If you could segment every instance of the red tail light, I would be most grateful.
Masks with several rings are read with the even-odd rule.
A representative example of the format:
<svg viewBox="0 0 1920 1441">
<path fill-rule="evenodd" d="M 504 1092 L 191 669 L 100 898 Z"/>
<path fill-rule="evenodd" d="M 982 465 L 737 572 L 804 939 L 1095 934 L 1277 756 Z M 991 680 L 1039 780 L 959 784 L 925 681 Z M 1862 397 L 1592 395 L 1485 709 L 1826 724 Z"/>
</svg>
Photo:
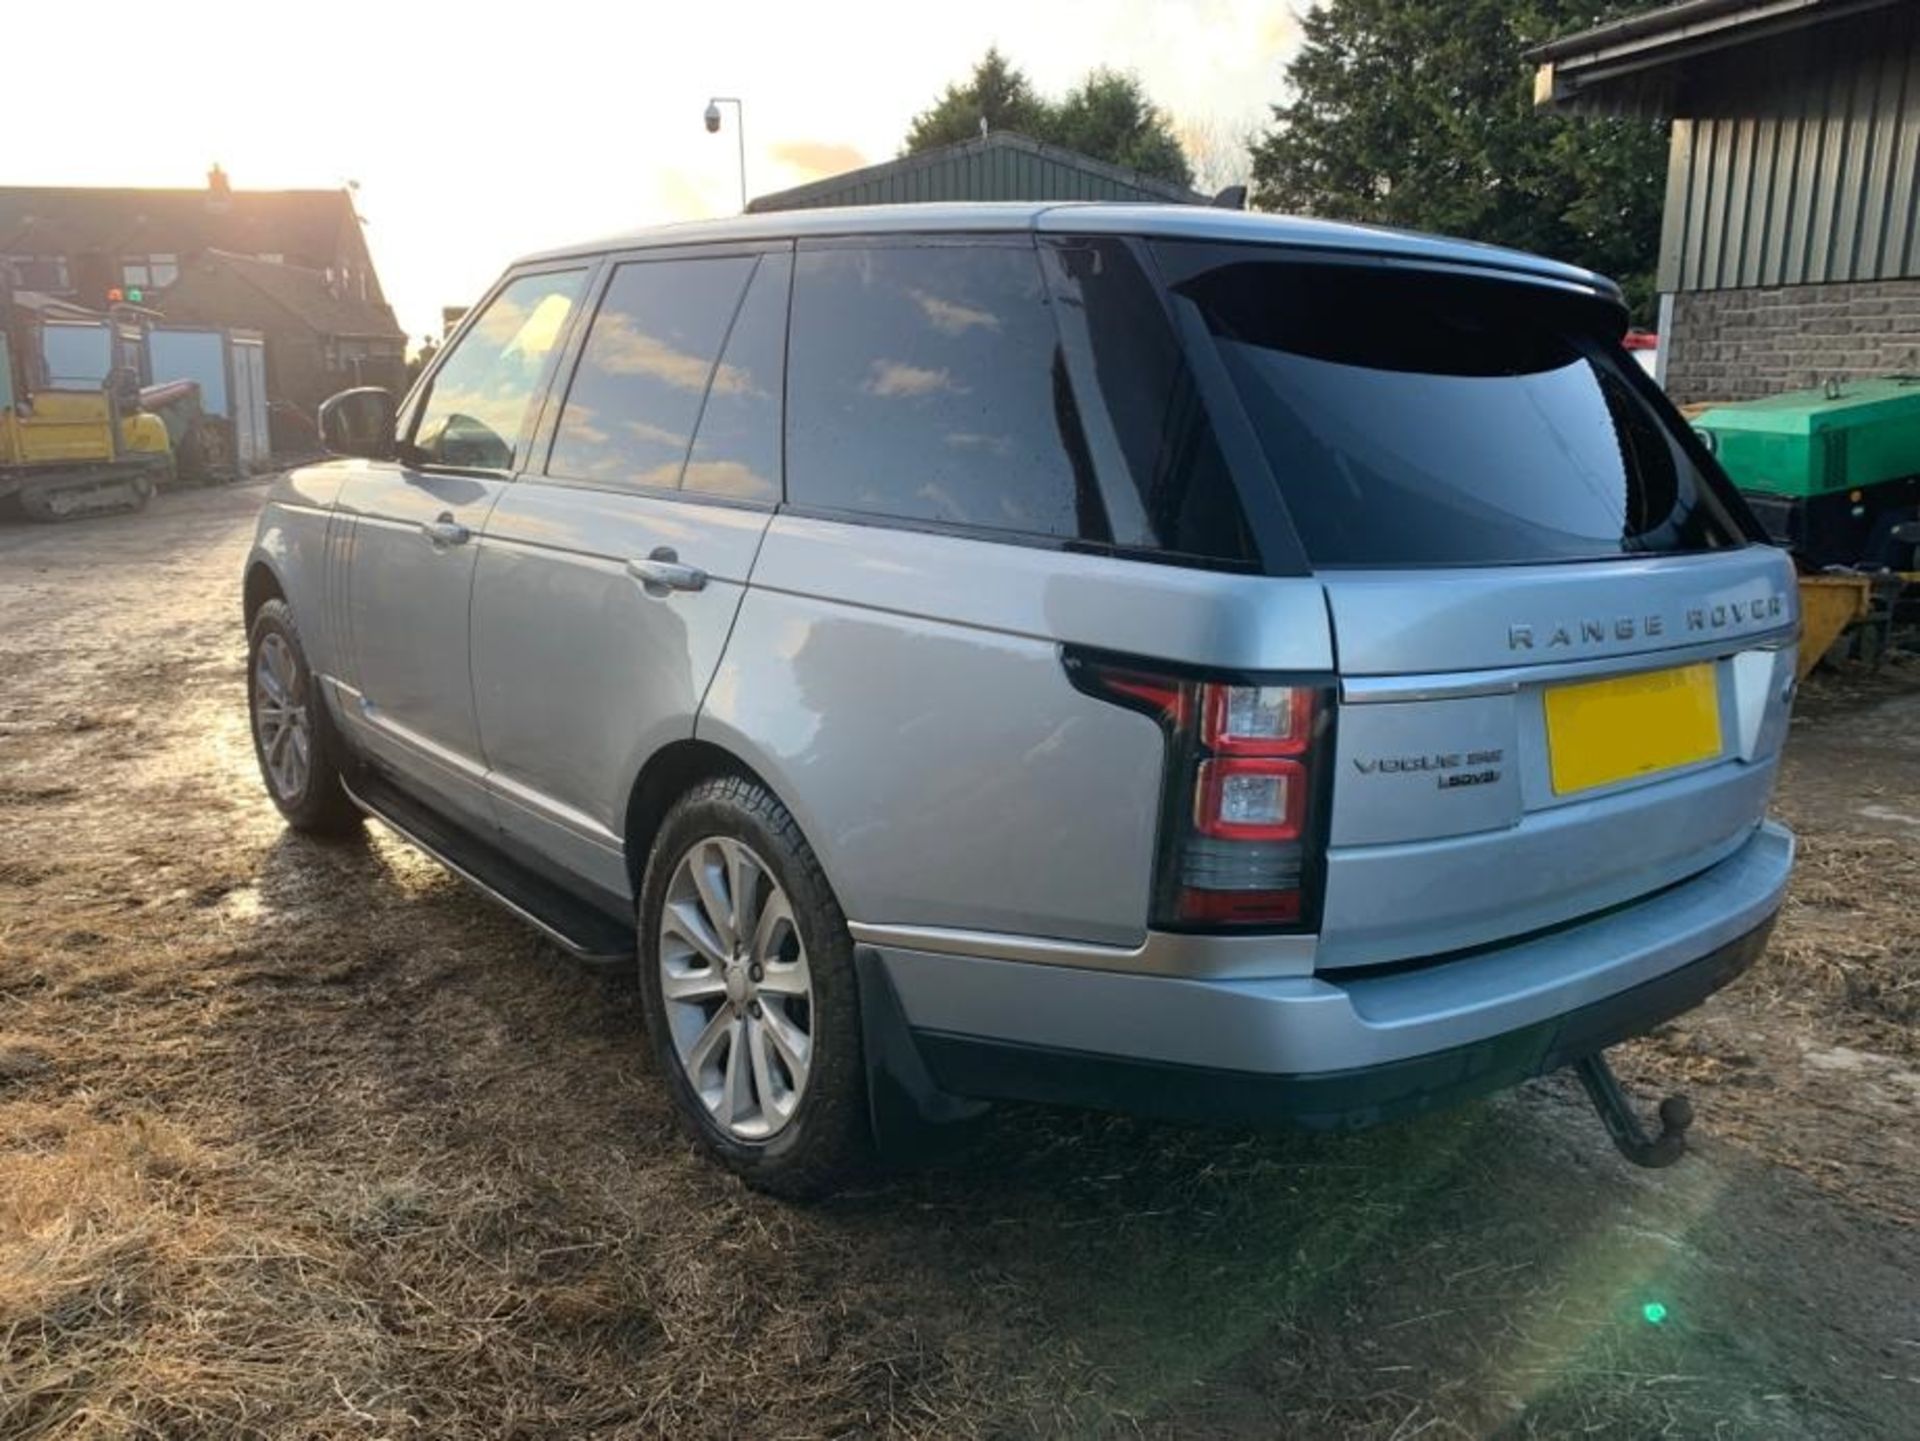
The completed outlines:
<svg viewBox="0 0 1920 1441">
<path fill-rule="evenodd" d="M 1323 849 L 1318 839 L 1319 790 L 1331 748 L 1332 692 L 1322 683 L 1262 678 L 1214 678 L 1161 673 L 1123 661 L 1070 653 L 1065 660 L 1074 685 L 1090 694 L 1145 713 L 1159 721 L 1168 741 L 1151 925 L 1175 929 L 1304 929 L 1315 921 Z"/>
</svg>

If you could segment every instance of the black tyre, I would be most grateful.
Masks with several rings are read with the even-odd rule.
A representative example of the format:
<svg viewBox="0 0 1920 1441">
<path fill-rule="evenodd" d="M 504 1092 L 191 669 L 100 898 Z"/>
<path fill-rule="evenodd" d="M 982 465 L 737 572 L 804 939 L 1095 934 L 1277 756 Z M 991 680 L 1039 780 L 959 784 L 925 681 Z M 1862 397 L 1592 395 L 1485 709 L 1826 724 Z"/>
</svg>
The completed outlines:
<svg viewBox="0 0 1920 1441">
<path fill-rule="evenodd" d="M 795 820 L 765 788 L 742 777 L 719 777 L 697 784 L 669 811 L 652 845 L 641 892 L 638 920 L 641 984 L 650 1043 L 683 1122 L 712 1155 L 756 1188 L 792 1198 L 818 1197 L 857 1175 L 869 1160 L 871 1147 L 852 945 L 841 910 Z"/>
<path fill-rule="evenodd" d="M 270 797 L 293 829 L 312 834 L 339 835 L 354 831 L 360 826 L 360 814 L 342 787 L 337 763 L 341 750 L 323 697 L 318 693 L 288 605 L 277 597 L 262 604 L 249 631 L 248 700 L 255 752 Z"/>
</svg>

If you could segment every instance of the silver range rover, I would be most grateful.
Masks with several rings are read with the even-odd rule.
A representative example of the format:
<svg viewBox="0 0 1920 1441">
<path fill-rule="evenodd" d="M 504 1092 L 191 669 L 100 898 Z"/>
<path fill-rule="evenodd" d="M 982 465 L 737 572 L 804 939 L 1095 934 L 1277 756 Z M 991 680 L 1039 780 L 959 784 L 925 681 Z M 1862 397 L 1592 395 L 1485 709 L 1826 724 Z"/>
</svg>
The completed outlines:
<svg viewBox="0 0 1920 1441">
<path fill-rule="evenodd" d="M 580 955 L 638 964 L 651 1051 L 692 1132 L 750 1182 L 794 1194 L 821 1190 L 914 1129 L 1010 1097 L 1235 1122 L 1366 1125 L 1574 1065 L 1628 1156 L 1655 1165 L 1678 1154 L 1688 1116 L 1676 1097 L 1651 1137 L 1615 1087 L 1601 1052 L 1708 996 L 1756 957 L 1783 896 L 1794 843 L 1766 814 L 1791 701 L 1797 619 L 1794 575 L 1670 405 L 1620 349 L 1622 300 L 1606 279 L 1536 257 L 1431 237 L 1201 209 L 1061 204 L 822 210 L 671 228 L 534 256 L 510 267 L 406 398 L 347 391 L 322 412 L 333 459 L 275 482 L 244 575 L 253 729 L 268 790 L 295 828 L 337 832 L 371 812 Z"/>
</svg>

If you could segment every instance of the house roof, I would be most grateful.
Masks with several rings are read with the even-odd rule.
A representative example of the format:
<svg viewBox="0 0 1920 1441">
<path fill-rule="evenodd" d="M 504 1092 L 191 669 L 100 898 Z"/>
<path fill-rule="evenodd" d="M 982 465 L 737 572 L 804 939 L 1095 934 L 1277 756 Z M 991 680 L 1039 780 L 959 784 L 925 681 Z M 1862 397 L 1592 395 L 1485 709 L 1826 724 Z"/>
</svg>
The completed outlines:
<svg viewBox="0 0 1920 1441">
<path fill-rule="evenodd" d="M 1811 26 L 1911 2 L 1907 0 L 1684 0 L 1548 41 L 1524 53 L 1536 65 L 1535 104 L 1659 114 L 1675 92 L 1687 63 L 1703 55 L 1752 43 Z"/>
<path fill-rule="evenodd" d="M 1161 201 L 1204 206 L 1206 197 L 1177 184 L 1011 131 L 994 131 L 982 137 L 924 151 L 754 198 L 746 208 L 752 213 L 831 205 L 971 200 L 1102 200 Z"/>
<path fill-rule="evenodd" d="M 404 335 L 386 304 L 364 301 L 351 294 L 337 294 L 322 271 L 290 264 L 269 262 L 212 249 L 186 265 L 181 284 L 168 296 L 169 301 L 192 284 L 194 274 L 226 274 L 260 292 L 318 333 L 332 336 L 399 339 Z"/>
<path fill-rule="evenodd" d="M 94 251 L 120 256 L 155 252 L 185 255 L 212 248 L 251 254 L 278 254 L 323 262 L 337 256 L 342 227 L 358 223 L 348 190 L 233 190 L 220 195 L 209 189 L 158 189 L 70 187 L 0 187 L 0 254 L 67 254 Z"/>
<path fill-rule="evenodd" d="M 93 322 L 105 322 L 109 318 L 105 314 L 45 293 L 22 289 L 0 293 L 0 300 L 10 299 L 20 309 L 32 312 L 43 320 Z"/>
<path fill-rule="evenodd" d="M 662 247 L 814 237 L 966 232 L 985 233 L 1107 234 L 1278 246 L 1343 255 L 1367 255 L 1410 264 L 1456 266 L 1521 274 L 1618 298 L 1612 281 L 1580 268 L 1524 252 L 1454 238 L 1325 220 L 1170 204 L 1008 202 L 991 203 L 928 203 L 838 208 L 809 208 L 663 226 L 523 257 L 522 264 Z"/>
</svg>

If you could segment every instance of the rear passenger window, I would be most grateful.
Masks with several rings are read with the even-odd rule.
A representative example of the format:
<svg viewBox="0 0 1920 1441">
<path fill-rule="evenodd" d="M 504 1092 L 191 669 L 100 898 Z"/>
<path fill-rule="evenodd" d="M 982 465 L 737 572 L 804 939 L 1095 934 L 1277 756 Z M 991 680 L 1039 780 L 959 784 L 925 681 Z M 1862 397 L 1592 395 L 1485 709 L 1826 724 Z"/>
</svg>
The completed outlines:
<svg viewBox="0 0 1920 1441">
<path fill-rule="evenodd" d="M 835 511 L 1068 538 L 1108 540 L 1035 253 L 1029 245 L 955 244 L 851 246 L 802 251 L 795 271 L 789 381 L 788 488 L 794 504 Z"/>
<path fill-rule="evenodd" d="M 683 490 L 726 498 L 770 502 L 780 499 L 782 392 L 791 256 L 785 253 L 762 256 L 733 325 L 709 389 L 682 482 Z"/>
<path fill-rule="evenodd" d="M 671 489 L 679 486 L 702 405 L 723 344 L 757 261 L 750 256 L 632 262 L 617 268 L 594 318 L 560 416 L 547 467 L 549 476 L 633 489 Z"/>
<path fill-rule="evenodd" d="M 1046 247 L 1045 260 L 1090 447 L 1103 482 L 1102 492 L 1115 542 L 1125 547 L 1233 563 L 1251 562 L 1256 554 L 1232 478 L 1158 288 L 1128 241 L 1078 238 Z"/>
</svg>

